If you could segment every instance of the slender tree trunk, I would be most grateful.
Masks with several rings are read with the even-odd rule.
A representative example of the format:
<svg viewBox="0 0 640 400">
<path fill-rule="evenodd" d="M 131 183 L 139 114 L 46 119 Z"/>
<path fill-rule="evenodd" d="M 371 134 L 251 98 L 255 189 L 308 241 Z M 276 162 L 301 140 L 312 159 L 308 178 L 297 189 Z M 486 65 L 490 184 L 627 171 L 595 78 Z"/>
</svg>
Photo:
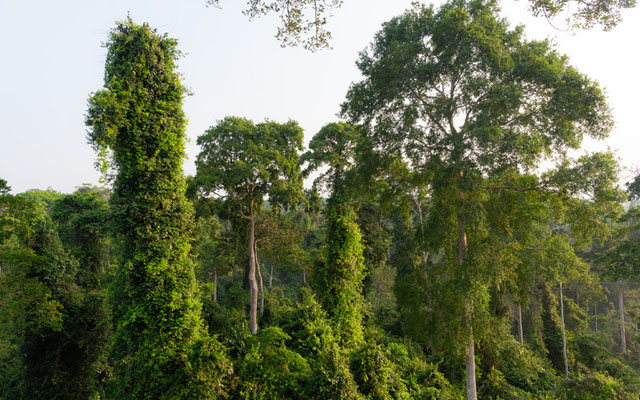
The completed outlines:
<svg viewBox="0 0 640 400">
<path fill-rule="evenodd" d="M 626 354 L 626 335 L 625 331 L 624 300 L 624 290 L 623 281 L 619 279 L 618 284 L 618 293 L 619 315 L 620 326 L 621 344 L 621 352 Z"/>
<path fill-rule="evenodd" d="M 466 381 L 467 400 L 477 400 L 476 380 L 475 349 L 472 324 L 472 308 L 469 304 L 467 312 L 470 314 L 466 318 L 469 325 L 470 332 L 469 341 L 467 347 L 466 363 L 465 367 Z M 467 248 L 467 237 L 464 224 L 461 219 L 461 212 L 458 212 L 458 259 L 459 267 L 462 267 L 466 256 Z M 464 199 L 462 193 L 460 193 L 460 200 Z"/>
<path fill-rule="evenodd" d="M 303 284 L 307 285 L 305 284 L 307 284 L 306 279 L 306 270 L 303 269 L 302 271 L 303 275 Z"/>
<path fill-rule="evenodd" d="M 518 324 L 519 340 L 522 345 L 524 343 L 523 336 L 523 326 L 522 317 L 521 306 L 522 305 L 518 304 Z"/>
<path fill-rule="evenodd" d="M 565 325 L 564 311 L 563 298 L 563 285 L 564 284 L 560 283 L 560 297 L 561 319 L 562 332 L 563 350 L 563 355 L 565 371 L 565 378 L 568 378 L 568 364 L 566 344 Z"/>
<path fill-rule="evenodd" d="M 416 208 L 416 213 L 418 217 L 420 225 L 422 242 L 421 243 L 421 247 L 424 246 L 424 226 L 422 209 L 421 204 L 416 193 L 412 198 L 415 204 Z M 422 263 L 425 265 L 427 264 L 429 255 L 427 251 L 423 250 L 421 252 Z"/>
<path fill-rule="evenodd" d="M 258 327 L 257 322 L 257 312 L 258 292 L 258 288 L 256 280 L 256 270 L 254 249 L 255 233 L 255 222 L 253 210 L 253 201 L 250 205 L 248 220 L 249 218 L 249 241 L 248 245 L 249 253 L 249 274 L 250 296 L 250 329 L 252 334 L 257 334 Z"/>
<path fill-rule="evenodd" d="M 218 268 L 214 267 L 214 287 L 213 298 L 214 302 L 217 302 L 217 292 L 218 280 L 217 269 Z"/>
<path fill-rule="evenodd" d="M 254 250 L 255 259 L 257 272 L 258 274 L 259 281 L 260 301 L 260 315 L 262 315 L 264 311 L 264 297 L 265 299 L 263 280 L 259 263 L 257 247 L 257 245 Z M 255 243 L 254 241 L 254 245 L 255 247 Z"/>
<path fill-rule="evenodd" d="M 270 263 L 270 267 L 269 284 L 269 288 L 273 287 L 272 286 L 273 274 L 274 270 L 273 263 Z"/>
<path fill-rule="evenodd" d="M 473 333 L 472 322 L 473 308 L 467 299 L 467 311 L 468 315 L 465 318 L 469 327 L 469 341 L 467 346 L 467 350 L 465 366 L 466 384 L 467 400 L 477 400 L 476 379 L 475 352 L 475 347 Z M 464 194 L 458 189 L 458 194 L 460 202 L 456 211 L 458 234 L 458 266 L 462 269 L 465 259 L 468 245 L 467 240 L 467 236 L 462 215 L 462 203 L 464 199 Z M 459 173 L 461 180 L 464 174 L 462 170 Z"/>
<path fill-rule="evenodd" d="M 476 386 L 475 355 L 475 350 L 473 333 L 471 333 L 467 347 L 466 364 L 466 384 L 467 400 L 477 400 Z"/>
<path fill-rule="evenodd" d="M 596 301 L 594 305 L 595 317 L 595 332 L 598 333 L 598 314 L 597 303 Z"/>
</svg>

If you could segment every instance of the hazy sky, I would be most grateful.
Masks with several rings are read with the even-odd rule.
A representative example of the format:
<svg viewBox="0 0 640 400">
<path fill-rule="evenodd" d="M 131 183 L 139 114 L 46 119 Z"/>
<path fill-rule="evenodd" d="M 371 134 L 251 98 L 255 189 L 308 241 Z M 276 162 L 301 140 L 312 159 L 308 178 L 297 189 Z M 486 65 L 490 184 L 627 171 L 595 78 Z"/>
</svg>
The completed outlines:
<svg viewBox="0 0 640 400">
<path fill-rule="evenodd" d="M 337 120 L 336 114 L 350 84 L 360 78 L 354 63 L 358 55 L 371 41 L 383 22 L 409 8 L 412 0 L 347 0 L 331 20 L 329 29 L 334 34 L 333 49 L 311 53 L 302 49 L 282 49 L 273 37 L 279 20 L 269 17 L 250 22 L 240 13 L 245 1 L 222 0 L 223 9 L 207 8 L 204 0 L 94 1 L 90 0 L 28 1 L 0 0 L 0 36 L 2 40 L 2 58 L 0 64 L 0 177 L 7 180 L 15 193 L 34 188 L 70 192 L 83 183 L 97 184 L 99 175 L 93 166 L 95 157 L 85 138 L 84 117 L 88 95 L 102 87 L 105 51 L 101 46 L 115 21 L 125 19 L 128 11 L 135 23 L 145 22 L 179 40 L 179 47 L 186 55 L 179 63 L 179 69 L 193 94 L 186 99 L 184 106 L 189 122 L 187 134 L 191 141 L 187 149 L 186 174 L 195 173 L 193 162 L 198 150 L 195 140 L 206 129 L 227 115 L 244 116 L 259 122 L 267 118 L 277 121 L 297 120 L 304 129 L 307 142 L 325 123 Z M 610 138 L 603 143 L 587 143 L 590 149 L 614 148 L 625 166 L 638 166 L 640 147 L 639 72 L 640 9 L 625 11 L 623 23 L 612 32 L 593 31 L 569 33 L 556 30 L 545 21 L 529 17 L 526 1 L 503 2 L 504 14 L 513 24 L 525 24 L 528 39 L 554 37 L 560 52 L 569 55 L 571 63 L 605 88 L 617 124 Z"/>
</svg>

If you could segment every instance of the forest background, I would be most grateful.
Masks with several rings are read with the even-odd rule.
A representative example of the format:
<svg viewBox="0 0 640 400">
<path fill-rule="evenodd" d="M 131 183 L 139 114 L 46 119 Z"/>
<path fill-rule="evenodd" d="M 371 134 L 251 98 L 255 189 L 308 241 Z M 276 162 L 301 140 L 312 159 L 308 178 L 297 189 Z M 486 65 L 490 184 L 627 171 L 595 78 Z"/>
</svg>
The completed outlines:
<svg viewBox="0 0 640 400">
<path fill-rule="evenodd" d="M 69 195 L 35 189 L 13 196 L 5 180 L 1 180 L 2 232 L 2 374 L 0 395 L 6 398 L 441 398 L 637 398 L 637 334 L 638 215 L 619 184 L 620 171 L 611 153 L 575 153 L 584 137 L 605 138 L 613 122 L 598 85 L 576 72 L 543 42 L 525 44 L 517 32 L 498 22 L 492 4 L 453 2 L 440 9 L 417 8 L 386 24 L 357 63 L 362 75 L 349 90 L 340 115 L 353 123 L 331 123 L 318 130 L 303 155 L 303 132 L 297 122 L 256 122 L 234 116 L 219 120 L 198 138 L 197 173 L 185 181 L 182 166 L 187 122 L 182 111 L 182 96 L 189 93 L 175 67 L 180 55 L 175 41 L 127 19 L 108 34 L 104 89 L 92 93 L 86 115 L 89 139 L 113 191 L 85 185 Z M 313 176 L 316 192 L 302 190 L 303 176 Z M 638 196 L 638 179 L 627 188 L 631 200 Z M 540 164 L 550 154 L 558 164 Z"/>
</svg>

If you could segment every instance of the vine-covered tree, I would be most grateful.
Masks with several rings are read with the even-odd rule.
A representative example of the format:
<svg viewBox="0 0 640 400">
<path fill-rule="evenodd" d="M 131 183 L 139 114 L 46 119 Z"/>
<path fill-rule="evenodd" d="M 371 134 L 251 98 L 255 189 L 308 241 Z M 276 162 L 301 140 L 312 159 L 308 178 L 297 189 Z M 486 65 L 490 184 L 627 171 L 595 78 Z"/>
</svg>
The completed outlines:
<svg viewBox="0 0 640 400">
<path fill-rule="evenodd" d="M 314 185 L 323 185 L 331 191 L 327 206 L 327 246 L 324 264 L 316 273 L 316 282 L 321 294 L 321 300 L 333 322 L 342 344 L 351 346 L 362 342 L 362 304 L 363 300 L 362 289 L 365 272 L 362 237 L 348 186 L 347 173 L 354 167 L 356 147 L 362 134 L 357 127 L 346 123 L 332 123 L 324 126 L 312 139 L 309 145 L 309 151 L 303 155 L 302 162 L 309 162 L 304 172 L 308 174 L 321 167 L 330 167 L 327 171 L 316 178 Z"/>
<path fill-rule="evenodd" d="M 197 299 L 193 266 L 189 256 L 188 224 L 191 220 L 191 208 L 185 196 L 185 185 L 182 169 L 186 120 L 181 106 L 185 91 L 174 63 L 180 54 L 175 40 L 159 34 L 147 25 L 136 25 L 129 18 L 111 31 L 106 45 L 107 51 L 104 88 L 90 96 L 86 123 L 89 128 L 89 140 L 105 162 L 109 153 L 116 173 L 111 202 L 121 253 L 113 289 L 113 312 L 115 320 L 114 368 L 115 378 L 113 396 L 120 399 L 201 398 L 225 392 L 221 380 L 230 369 L 220 344 L 205 335 L 200 314 L 200 305 Z"/>
<path fill-rule="evenodd" d="M 386 23 L 369 50 L 361 54 L 358 65 L 365 79 L 351 86 L 343 110 L 343 115 L 366 126 L 372 144 L 385 151 L 404 155 L 416 171 L 431 171 L 432 207 L 430 218 L 432 250 L 444 252 L 440 267 L 431 269 L 431 279 L 436 279 L 434 312 L 456 316 L 449 320 L 448 328 L 458 350 L 465 341 L 467 397 L 476 400 L 475 357 L 475 337 L 482 337 L 486 325 L 487 289 L 494 277 L 486 246 L 488 237 L 485 195 L 492 191 L 556 190 L 564 200 L 583 194 L 591 195 L 591 202 L 572 201 L 574 217 L 586 224 L 586 215 L 598 219 L 593 205 L 620 199 L 615 187 L 615 170 L 612 158 L 606 155 L 584 156 L 576 166 L 565 157 L 566 149 L 578 148 L 584 136 L 603 138 L 611 128 L 611 118 L 603 95 L 598 86 L 568 64 L 567 58 L 554 51 L 548 41 L 527 41 L 522 38 L 522 28 L 511 29 L 498 16 L 496 2 L 456 0 L 445 4 L 437 11 L 432 7 L 419 7 Z M 535 169 L 544 157 L 552 154 L 562 159 L 557 171 L 536 175 Z M 511 178 L 515 171 L 526 171 L 529 183 L 519 187 Z"/>
</svg>

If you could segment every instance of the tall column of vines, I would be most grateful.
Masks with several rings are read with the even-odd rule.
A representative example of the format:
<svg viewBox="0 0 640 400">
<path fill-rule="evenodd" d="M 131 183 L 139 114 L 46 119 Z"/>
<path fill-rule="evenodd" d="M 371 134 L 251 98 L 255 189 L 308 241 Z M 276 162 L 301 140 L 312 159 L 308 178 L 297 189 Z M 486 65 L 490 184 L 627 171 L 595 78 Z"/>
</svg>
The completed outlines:
<svg viewBox="0 0 640 400">
<path fill-rule="evenodd" d="M 190 249 L 187 234 L 192 211 L 186 199 L 182 167 L 186 121 L 182 108 L 182 101 L 185 91 L 175 67 L 175 61 L 180 54 L 176 47 L 176 40 L 158 34 L 147 25 L 136 25 L 130 20 L 118 23 L 108 38 L 104 88 L 90 96 L 86 123 L 89 127 L 89 140 L 98 151 L 104 163 L 108 155 L 117 173 L 113 187 L 112 204 L 116 229 L 122 245 L 122 255 L 113 289 L 113 312 L 115 320 L 115 382 L 114 399 L 175 399 L 196 398 L 212 391 L 212 386 L 206 382 L 207 368 L 203 359 L 193 359 L 194 352 L 221 361 L 216 367 L 223 367 L 226 361 L 218 342 L 208 342 L 212 347 L 203 347 L 203 331 L 193 269 L 188 254 Z M 198 372 L 190 371 L 197 364 Z"/>
<path fill-rule="evenodd" d="M 352 346 L 362 342 L 363 338 L 362 319 L 362 289 L 365 272 L 362 239 L 359 227 L 357 223 L 357 215 L 351 204 L 346 199 L 340 184 L 336 184 L 328 205 L 327 258 L 327 263 L 323 271 L 323 302 L 331 317 L 343 345 Z"/>
<path fill-rule="evenodd" d="M 352 205 L 352 200 L 348 194 L 348 183 L 347 173 L 355 163 L 354 156 L 356 146 L 361 137 L 361 133 L 357 127 L 343 123 L 331 123 L 324 126 L 312 139 L 309 144 L 309 151 L 302 156 L 301 161 L 309 163 L 304 173 L 308 174 L 322 166 L 329 166 L 329 170 L 320 175 L 313 184 L 328 185 L 331 189 L 331 196 L 327 205 L 327 252 L 324 267 L 316 271 L 316 280 L 323 306 L 330 316 L 342 345 L 350 347 L 361 343 L 363 339 L 362 318 L 362 292 L 365 270 L 361 232 L 357 223 L 357 215 Z"/>
</svg>

